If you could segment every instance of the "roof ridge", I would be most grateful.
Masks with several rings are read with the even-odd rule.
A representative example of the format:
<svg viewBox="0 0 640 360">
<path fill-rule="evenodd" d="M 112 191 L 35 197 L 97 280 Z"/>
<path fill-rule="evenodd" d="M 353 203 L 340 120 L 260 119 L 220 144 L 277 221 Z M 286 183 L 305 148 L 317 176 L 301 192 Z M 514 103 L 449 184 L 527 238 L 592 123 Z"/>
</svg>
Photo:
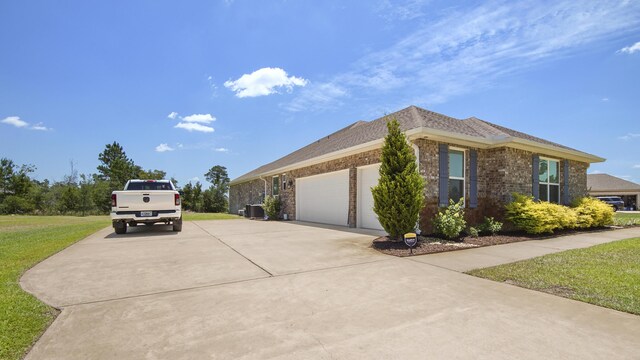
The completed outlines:
<svg viewBox="0 0 640 360">
<path fill-rule="evenodd" d="M 318 142 L 324 139 L 330 138 L 331 137 L 342 132 L 347 131 L 368 122 L 363 120 L 358 120 L 330 134 L 320 138 L 314 142 Z"/>
<path fill-rule="evenodd" d="M 509 134 L 501 130 L 501 129 L 486 121 L 473 116 L 463 120 L 469 125 L 481 127 L 483 130 L 488 130 L 499 133 L 499 135 L 491 135 L 487 137 L 509 137 Z"/>
<path fill-rule="evenodd" d="M 465 119 L 460 119 L 418 107 L 413 104 L 405 108 L 369 121 L 356 121 L 328 135 L 322 137 L 298 149 L 275 160 L 236 178 L 231 182 L 236 183 L 262 176 L 263 174 L 321 157 L 328 154 L 332 154 L 364 144 L 382 140 L 387 133 L 387 122 L 392 118 L 397 119 L 403 132 L 410 130 L 436 131 L 487 140 L 504 138 L 511 139 L 521 139 L 566 150 L 574 150 L 565 146 L 520 132 L 473 117 Z"/>
</svg>

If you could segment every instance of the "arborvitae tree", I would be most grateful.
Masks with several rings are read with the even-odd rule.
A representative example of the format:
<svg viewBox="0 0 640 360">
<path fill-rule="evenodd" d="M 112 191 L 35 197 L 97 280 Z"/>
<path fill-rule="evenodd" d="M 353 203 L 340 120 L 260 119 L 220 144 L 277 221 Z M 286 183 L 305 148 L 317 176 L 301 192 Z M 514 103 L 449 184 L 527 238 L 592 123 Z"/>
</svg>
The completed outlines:
<svg viewBox="0 0 640 360">
<path fill-rule="evenodd" d="M 401 240 L 403 235 L 414 230 L 419 217 L 419 213 L 424 203 L 424 189 L 425 183 L 418 170 L 414 153 L 405 136 L 400 130 L 400 125 L 396 119 L 392 119 L 387 123 L 388 131 L 382 150 L 379 182 L 377 186 L 371 188 L 375 205 L 373 209 L 377 215 L 379 222 L 392 239 Z"/>
</svg>

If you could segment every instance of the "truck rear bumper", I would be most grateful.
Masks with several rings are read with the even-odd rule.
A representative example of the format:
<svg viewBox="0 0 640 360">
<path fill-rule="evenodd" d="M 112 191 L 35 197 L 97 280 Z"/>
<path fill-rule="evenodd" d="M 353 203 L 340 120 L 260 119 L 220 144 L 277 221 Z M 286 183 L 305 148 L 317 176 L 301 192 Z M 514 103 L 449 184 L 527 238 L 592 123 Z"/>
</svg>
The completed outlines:
<svg viewBox="0 0 640 360">
<path fill-rule="evenodd" d="M 158 210 L 160 211 L 152 210 L 152 216 L 142 216 L 141 211 L 119 211 L 110 213 L 112 222 L 120 221 L 129 222 L 143 223 L 148 222 L 155 222 L 172 221 L 177 220 L 181 218 L 181 210 Z"/>
</svg>

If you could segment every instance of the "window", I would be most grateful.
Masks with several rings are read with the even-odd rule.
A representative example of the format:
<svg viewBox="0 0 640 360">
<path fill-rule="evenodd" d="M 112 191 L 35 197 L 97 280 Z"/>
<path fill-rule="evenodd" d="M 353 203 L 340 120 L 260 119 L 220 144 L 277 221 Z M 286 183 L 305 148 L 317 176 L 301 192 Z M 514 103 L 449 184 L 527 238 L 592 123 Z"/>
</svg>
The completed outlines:
<svg viewBox="0 0 640 360">
<path fill-rule="evenodd" d="M 280 185 L 279 182 L 279 178 L 278 176 L 274 176 L 273 178 L 272 176 L 272 195 L 274 196 L 278 196 L 279 194 Z"/>
<path fill-rule="evenodd" d="M 465 191 L 465 182 L 464 155 L 464 151 L 456 150 L 449 150 L 449 179 L 448 194 L 449 198 L 457 203 L 460 199 L 464 199 Z"/>
<path fill-rule="evenodd" d="M 554 203 L 559 203 L 560 195 L 559 170 L 559 161 L 555 160 L 540 158 L 539 165 L 539 199 L 542 201 L 546 201 Z"/>
<path fill-rule="evenodd" d="M 140 190 L 145 191 L 166 190 L 173 190 L 168 182 L 149 181 L 145 181 L 141 182 L 137 181 L 138 182 L 130 182 L 126 190 Z"/>
</svg>

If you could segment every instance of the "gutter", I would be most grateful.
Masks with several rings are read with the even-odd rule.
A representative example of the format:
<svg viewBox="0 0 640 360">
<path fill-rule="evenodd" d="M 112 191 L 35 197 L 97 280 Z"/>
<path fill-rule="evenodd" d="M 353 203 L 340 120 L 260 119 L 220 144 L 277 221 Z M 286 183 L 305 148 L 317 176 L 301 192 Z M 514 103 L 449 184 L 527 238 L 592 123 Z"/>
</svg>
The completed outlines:
<svg viewBox="0 0 640 360">
<path fill-rule="evenodd" d="M 568 149 L 524 139 L 513 137 L 497 137 L 485 139 L 463 134 L 456 134 L 440 130 L 422 128 L 422 127 L 406 133 L 410 139 L 428 138 L 429 139 L 450 142 L 453 140 L 462 145 L 466 145 L 483 149 L 490 149 L 504 146 L 535 152 L 544 152 L 571 160 L 592 163 L 602 162 L 607 159 L 573 149 Z"/>
</svg>

